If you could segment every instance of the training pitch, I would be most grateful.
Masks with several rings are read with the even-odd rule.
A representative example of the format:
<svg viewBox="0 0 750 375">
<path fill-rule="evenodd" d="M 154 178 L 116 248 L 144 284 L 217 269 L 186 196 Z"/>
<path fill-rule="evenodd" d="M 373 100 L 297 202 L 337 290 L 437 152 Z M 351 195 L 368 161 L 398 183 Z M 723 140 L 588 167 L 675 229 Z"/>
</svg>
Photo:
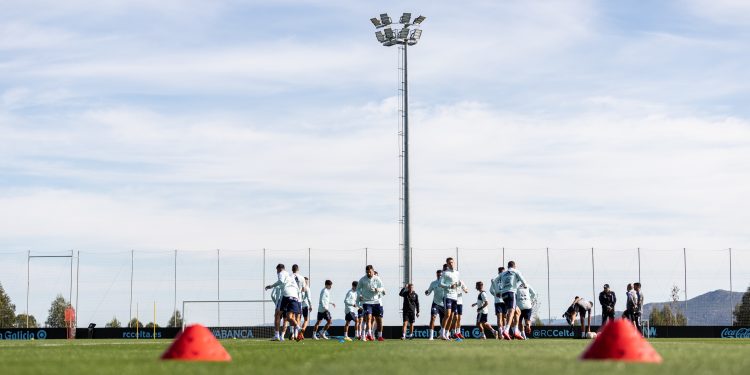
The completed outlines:
<svg viewBox="0 0 750 375">
<path fill-rule="evenodd" d="M 225 340 L 221 341 L 234 360 L 227 363 L 210 363 L 159 361 L 160 354 L 170 345 L 171 340 L 90 340 L 0 341 L 0 374 L 136 374 L 140 375 L 165 374 L 338 374 L 438 374 L 461 373 L 486 374 L 499 373 L 525 375 L 532 374 L 629 374 L 750 374 L 750 340 L 702 339 L 656 339 L 650 341 L 665 361 L 660 365 L 634 364 L 592 361 L 583 362 L 576 359 L 590 341 L 586 340 L 530 340 L 521 342 L 466 340 L 462 342 L 449 342 L 418 340 L 409 341 L 391 340 L 384 342 L 353 342 L 341 343 L 337 340 L 315 341 L 309 339 L 302 342 L 271 342 L 263 340 Z"/>
</svg>

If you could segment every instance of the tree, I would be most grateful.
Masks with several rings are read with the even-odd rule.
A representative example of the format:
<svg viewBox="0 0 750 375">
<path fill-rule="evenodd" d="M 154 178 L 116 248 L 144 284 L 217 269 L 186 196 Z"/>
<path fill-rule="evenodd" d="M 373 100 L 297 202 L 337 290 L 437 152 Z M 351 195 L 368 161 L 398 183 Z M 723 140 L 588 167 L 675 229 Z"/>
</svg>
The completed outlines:
<svg viewBox="0 0 750 375">
<path fill-rule="evenodd" d="M 142 323 L 136 318 L 134 318 L 128 323 L 128 327 L 131 328 L 136 328 L 136 323 L 139 329 L 144 327 Z"/>
<path fill-rule="evenodd" d="M 105 324 L 105 328 L 121 328 L 121 322 L 114 316 L 113 316 L 112 320 L 108 322 Z"/>
<path fill-rule="evenodd" d="M 740 303 L 735 307 L 734 312 L 734 326 L 750 326 L 750 286 L 747 290 L 743 295 Z"/>
<path fill-rule="evenodd" d="M 156 327 L 157 328 L 159 327 L 157 323 L 156 326 L 154 322 L 149 322 L 145 327 L 145 328 L 150 329 L 154 328 L 155 325 Z"/>
<path fill-rule="evenodd" d="M 535 314 L 533 318 L 533 325 L 536 326 L 543 326 L 545 325 L 539 316 Z"/>
<path fill-rule="evenodd" d="M 677 285 L 673 285 L 670 290 L 671 302 L 663 306 L 661 310 L 657 307 L 654 307 L 649 317 L 650 324 L 654 326 L 684 326 L 687 324 L 687 320 L 683 313 L 678 309 L 678 305 L 680 293 L 680 289 Z"/>
<path fill-rule="evenodd" d="M 27 314 L 23 313 L 16 316 L 14 326 L 15 328 L 38 328 L 38 324 L 36 319 L 33 315 L 29 315 L 28 318 L 28 327 L 27 326 L 27 318 L 26 320 Z"/>
<path fill-rule="evenodd" d="M 169 319 L 167 327 L 181 327 L 183 323 L 183 320 L 179 310 L 175 310 L 174 315 L 173 313 L 172 317 Z"/>
<path fill-rule="evenodd" d="M 661 311 L 656 307 L 652 309 L 652 310 L 649 317 L 650 325 L 656 326 L 663 325 L 664 319 L 663 319 Z"/>
<path fill-rule="evenodd" d="M 61 294 L 58 294 L 56 298 L 52 301 L 51 306 L 48 312 L 48 316 L 45 325 L 52 328 L 62 328 L 66 327 L 65 318 L 65 309 L 70 306 L 69 302 L 65 300 Z"/>
<path fill-rule="evenodd" d="M 13 327 L 15 320 L 15 305 L 11 303 L 10 297 L 7 295 L 0 283 L 0 328 L 6 328 Z"/>
</svg>

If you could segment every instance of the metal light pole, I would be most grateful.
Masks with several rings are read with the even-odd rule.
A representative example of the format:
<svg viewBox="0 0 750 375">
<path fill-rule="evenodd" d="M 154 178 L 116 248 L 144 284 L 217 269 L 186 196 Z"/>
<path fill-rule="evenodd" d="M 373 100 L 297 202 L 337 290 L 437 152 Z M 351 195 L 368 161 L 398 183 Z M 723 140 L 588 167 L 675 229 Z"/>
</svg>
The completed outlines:
<svg viewBox="0 0 750 375">
<path fill-rule="evenodd" d="M 408 90 L 407 47 L 416 45 L 423 32 L 419 27 L 426 17 L 420 15 L 411 21 L 411 13 L 403 13 L 397 24 L 393 24 L 387 13 L 382 13 L 379 18 L 370 18 L 377 30 L 375 34 L 378 42 L 387 47 L 398 45 L 403 59 L 399 62 L 402 64 L 401 71 L 402 75 L 400 92 L 403 96 L 401 111 L 402 128 L 399 134 L 402 138 L 401 149 L 401 177 L 402 181 L 401 185 L 402 237 L 402 265 L 402 280 L 404 284 L 411 283 L 411 266 L 409 185 L 408 138 Z"/>
</svg>

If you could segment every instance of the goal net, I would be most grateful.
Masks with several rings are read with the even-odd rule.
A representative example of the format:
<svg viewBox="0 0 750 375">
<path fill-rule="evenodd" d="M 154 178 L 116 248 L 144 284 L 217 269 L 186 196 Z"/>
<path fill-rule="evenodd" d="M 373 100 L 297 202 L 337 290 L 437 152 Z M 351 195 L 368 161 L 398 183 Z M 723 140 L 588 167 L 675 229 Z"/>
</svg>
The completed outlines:
<svg viewBox="0 0 750 375">
<path fill-rule="evenodd" d="M 275 305 L 271 300 L 212 300 L 210 301 L 183 301 L 183 320 L 182 328 L 194 324 L 200 324 L 209 328 L 218 339 L 240 339 L 271 338 L 274 334 L 274 324 L 273 320 Z"/>
</svg>

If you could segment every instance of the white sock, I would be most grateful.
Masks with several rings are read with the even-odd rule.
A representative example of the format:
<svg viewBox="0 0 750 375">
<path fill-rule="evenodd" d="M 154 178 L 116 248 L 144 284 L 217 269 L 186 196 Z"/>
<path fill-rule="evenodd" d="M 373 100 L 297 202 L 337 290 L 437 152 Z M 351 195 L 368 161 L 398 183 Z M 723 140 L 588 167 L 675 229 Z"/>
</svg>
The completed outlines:
<svg viewBox="0 0 750 375">
<path fill-rule="evenodd" d="M 382 332 L 378 331 L 377 333 L 377 337 L 382 337 Z"/>
<path fill-rule="evenodd" d="M 280 336 L 279 331 L 275 331 L 275 333 L 274 337 L 277 338 Z"/>
</svg>

